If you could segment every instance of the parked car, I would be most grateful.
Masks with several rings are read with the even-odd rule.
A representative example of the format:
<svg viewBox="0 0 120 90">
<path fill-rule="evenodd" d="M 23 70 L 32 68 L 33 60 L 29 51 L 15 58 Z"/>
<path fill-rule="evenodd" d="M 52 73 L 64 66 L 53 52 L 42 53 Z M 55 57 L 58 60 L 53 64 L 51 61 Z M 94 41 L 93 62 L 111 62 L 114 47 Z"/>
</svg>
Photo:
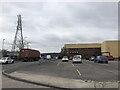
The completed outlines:
<svg viewBox="0 0 120 90">
<path fill-rule="evenodd" d="M 93 61 L 96 63 L 108 63 L 108 58 L 105 56 L 100 55 L 102 56 L 97 56 L 95 60 Z"/>
<path fill-rule="evenodd" d="M 68 60 L 69 60 L 67 56 L 63 56 L 62 61 L 63 63 L 64 61 L 68 62 Z"/>
<path fill-rule="evenodd" d="M 47 55 L 46 58 L 48 60 L 52 59 L 51 58 L 51 55 Z"/>
<path fill-rule="evenodd" d="M 6 64 L 10 63 L 13 64 L 14 62 L 14 60 L 9 57 L 2 57 L 0 60 L 1 65 L 2 64 Z"/>
<path fill-rule="evenodd" d="M 84 58 L 87 60 L 89 60 L 89 57 Z"/>
<path fill-rule="evenodd" d="M 111 61 L 115 59 L 114 58 L 113 56 L 106 56 L 108 59 L 109 60 Z"/>
<path fill-rule="evenodd" d="M 82 63 L 82 56 L 80 55 L 75 55 L 72 60 L 73 63 L 77 62 Z"/>
<path fill-rule="evenodd" d="M 95 56 L 91 56 L 89 60 L 92 61 L 96 60 L 95 59 Z"/>
<path fill-rule="evenodd" d="M 71 56 L 70 55 L 69 60 L 72 60 L 74 58 Z"/>
</svg>

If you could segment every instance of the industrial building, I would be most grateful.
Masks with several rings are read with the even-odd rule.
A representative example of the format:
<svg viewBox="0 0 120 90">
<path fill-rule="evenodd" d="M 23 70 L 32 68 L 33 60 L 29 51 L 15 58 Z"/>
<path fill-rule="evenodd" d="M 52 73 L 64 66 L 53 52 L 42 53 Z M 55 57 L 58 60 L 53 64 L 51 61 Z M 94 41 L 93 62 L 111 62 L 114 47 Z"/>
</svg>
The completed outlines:
<svg viewBox="0 0 120 90">
<path fill-rule="evenodd" d="M 119 53 L 120 47 L 120 41 L 116 40 L 113 40 L 109 41 L 104 41 L 101 45 L 101 53 L 104 55 L 109 55 L 107 56 L 111 55 L 115 58 L 118 58 L 120 55 L 120 51 Z"/>
<path fill-rule="evenodd" d="M 65 53 L 62 55 L 67 55 L 69 58 L 70 59 L 75 55 L 79 54 L 82 55 L 83 58 L 87 59 L 91 57 L 91 56 L 95 56 L 103 54 L 104 55 L 111 55 L 116 58 L 118 58 L 120 55 L 120 53 L 118 53 L 118 48 L 120 47 L 119 44 L 120 46 L 120 41 L 116 40 L 112 40 L 110 41 L 105 41 L 102 43 L 93 43 L 79 44 L 65 44 L 63 50 L 62 48 L 63 51 L 61 52 Z"/>
<path fill-rule="evenodd" d="M 79 54 L 83 56 L 82 57 L 87 59 L 91 56 L 95 55 L 96 56 L 101 54 L 101 44 L 97 43 L 98 44 L 65 44 L 64 47 L 64 51 L 65 55 L 66 55 L 71 59 L 73 56 L 78 54 L 79 56 Z"/>
</svg>

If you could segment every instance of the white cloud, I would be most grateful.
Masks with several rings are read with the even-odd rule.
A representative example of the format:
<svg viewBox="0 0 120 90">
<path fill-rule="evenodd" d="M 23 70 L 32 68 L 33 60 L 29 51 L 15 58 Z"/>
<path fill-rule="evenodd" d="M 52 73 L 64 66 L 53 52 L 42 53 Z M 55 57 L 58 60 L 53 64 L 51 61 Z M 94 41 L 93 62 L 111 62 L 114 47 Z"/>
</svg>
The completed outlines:
<svg viewBox="0 0 120 90">
<path fill-rule="evenodd" d="M 39 49 L 42 52 L 55 52 L 59 50 L 66 43 L 83 43 L 92 42 L 90 43 L 96 42 L 100 42 L 100 43 L 105 40 L 112 39 L 117 39 L 117 32 L 118 34 L 117 25 L 117 3 L 103 3 L 105 2 L 99 3 L 93 3 L 69 2 L 71 3 L 65 2 L 36 2 L 32 3 L 28 2 L 18 3 L 20 2 L 14 3 L 16 2 L 12 3 L 2 3 L 2 15 L 4 16 L 0 16 L 1 19 L 0 24 L 2 22 L 3 23 L 0 30 L 0 35 L 1 41 L 0 43 L 2 43 L 2 39 L 4 38 L 6 39 L 6 48 L 10 50 L 10 45 L 7 44 L 8 41 L 8 43 L 12 43 L 13 41 L 17 23 L 17 14 L 21 14 L 22 15 L 23 29 L 23 36 L 28 38 L 25 39 L 31 42 L 30 47 L 31 48 Z"/>
</svg>

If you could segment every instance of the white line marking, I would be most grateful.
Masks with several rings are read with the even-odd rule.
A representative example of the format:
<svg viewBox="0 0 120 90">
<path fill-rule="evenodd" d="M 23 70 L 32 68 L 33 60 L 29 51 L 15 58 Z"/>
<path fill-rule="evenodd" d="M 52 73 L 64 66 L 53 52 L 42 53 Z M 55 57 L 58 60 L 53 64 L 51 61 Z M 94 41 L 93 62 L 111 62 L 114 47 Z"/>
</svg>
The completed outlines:
<svg viewBox="0 0 120 90">
<path fill-rule="evenodd" d="M 81 76 L 81 74 L 79 70 L 77 69 L 78 74 Z"/>
<path fill-rule="evenodd" d="M 61 62 L 60 62 L 56 65 L 59 66 Z"/>
<path fill-rule="evenodd" d="M 73 67 L 75 65 L 71 63 Z"/>
<path fill-rule="evenodd" d="M 104 70 L 107 72 L 115 74 L 118 74 L 118 72 L 111 71 L 109 70 Z"/>
</svg>

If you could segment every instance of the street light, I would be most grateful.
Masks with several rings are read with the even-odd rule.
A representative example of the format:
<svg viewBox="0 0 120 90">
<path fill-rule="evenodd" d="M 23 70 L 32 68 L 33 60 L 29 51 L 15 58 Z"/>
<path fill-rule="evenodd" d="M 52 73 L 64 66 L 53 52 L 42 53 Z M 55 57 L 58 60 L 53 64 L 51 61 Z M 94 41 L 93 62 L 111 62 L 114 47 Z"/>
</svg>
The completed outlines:
<svg viewBox="0 0 120 90">
<path fill-rule="evenodd" d="M 29 48 L 29 44 L 32 42 L 27 42 L 27 50 Z"/>
<path fill-rule="evenodd" d="M 5 39 L 3 39 L 2 46 L 2 56 L 3 58 L 4 47 L 4 43 Z"/>
<path fill-rule="evenodd" d="M 29 42 L 25 39 L 29 37 L 24 37 L 23 41 L 24 39 L 24 44 L 27 49 L 29 48 L 29 44 L 32 42 Z"/>
</svg>

